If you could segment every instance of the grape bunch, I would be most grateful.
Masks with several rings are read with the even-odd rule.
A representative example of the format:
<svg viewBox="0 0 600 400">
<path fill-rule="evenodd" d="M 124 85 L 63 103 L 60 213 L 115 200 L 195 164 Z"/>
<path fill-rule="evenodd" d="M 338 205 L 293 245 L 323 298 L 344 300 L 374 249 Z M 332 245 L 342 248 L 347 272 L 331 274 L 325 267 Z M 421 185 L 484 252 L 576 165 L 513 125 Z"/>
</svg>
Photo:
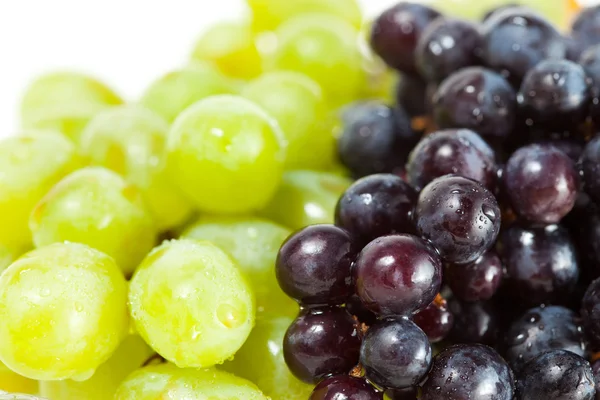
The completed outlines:
<svg viewBox="0 0 600 400">
<path fill-rule="evenodd" d="M 6 227 L 0 234 L 0 399 L 95 400 L 428 400 L 596 399 L 600 397 L 600 49 L 600 6 L 582 9 L 568 26 L 560 23 L 569 8 L 528 0 L 530 7 L 489 0 L 463 11 L 468 15 L 481 8 L 479 19 L 463 19 L 450 11 L 461 0 L 443 0 L 438 7 L 402 1 L 367 22 L 355 0 L 246 0 L 249 18 L 213 25 L 198 38 L 187 62 L 154 80 L 137 98 L 128 101 L 103 82 L 82 72 L 51 72 L 34 80 L 21 99 L 21 129 L 0 145 L 0 212 Z"/>
<path fill-rule="evenodd" d="M 520 5 L 503 5 L 488 12 L 480 22 L 463 20 L 418 3 L 400 2 L 376 17 L 367 35 L 373 52 L 393 71 L 399 83 L 391 89 L 393 100 L 373 99 L 357 101 L 343 108 L 341 132 L 337 143 L 338 157 L 355 180 L 337 201 L 334 223 L 307 226 L 293 233 L 280 248 L 276 265 L 277 279 L 284 292 L 301 306 L 301 312 L 285 334 L 283 351 L 287 365 L 296 377 L 316 386 L 310 400 L 417 399 L 593 399 L 600 395 L 600 364 L 596 363 L 600 349 L 600 227 L 600 161 L 598 104 L 600 100 L 600 6 L 584 9 L 576 16 L 567 34 L 536 11 Z"/>
</svg>

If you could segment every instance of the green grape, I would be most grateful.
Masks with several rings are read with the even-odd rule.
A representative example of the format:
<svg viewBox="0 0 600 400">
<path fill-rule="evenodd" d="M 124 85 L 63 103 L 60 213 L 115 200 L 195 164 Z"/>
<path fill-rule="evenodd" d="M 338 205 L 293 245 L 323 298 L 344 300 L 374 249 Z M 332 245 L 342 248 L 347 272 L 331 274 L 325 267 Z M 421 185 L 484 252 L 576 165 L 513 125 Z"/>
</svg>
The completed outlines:
<svg viewBox="0 0 600 400">
<path fill-rule="evenodd" d="M 280 26 L 277 31 L 279 42 L 278 47 L 267 62 L 268 69 L 297 71 L 306 74 L 320 84 L 330 102 L 334 106 L 345 104 L 356 99 L 364 82 L 364 72 L 361 66 L 361 55 L 358 46 L 358 31 L 346 22 L 334 16 L 318 14 L 306 14 L 291 19 Z"/>
<path fill-rule="evenodd" d="M 14 372 L 4 365 L 5 364 L 0 363 L 0 391 L 34 394 L 38 393 L 39 387 L 38 382 L 34 380 L 24 377 Z"/>
<path fill-rule="evenodd" d="M 5 269 L 23 254 L 27 251 L 27 247 L 13 247 L 4 245 L 0 243 L 0 273 Z"/>
<path fill-rule="evenodd" d="M 259 315 L 263 313 L 279 315 L 295 315 L 298 311 L 298 305 L 284 294 L 280 288 L 275 276 L 275 262 L 280 246 L 291 233 L 288 229 L 269 221 L 253 217 L 213 217 L 203 216 L 183 233 L 183 237 L 198 240 L 206 240 L 215 244 L 228 253 L 235 260 L 254 291 Z"/>
<path fill-rule="evenodd" d="M 322 172 L 297 170 L 286 172 L 283 177 L 283 182 L 269 204 L 260 212 L 261 215 L 294 230 L 299 229 L 309 225 L 334 222 L 334 212 L 338 199 L 351 183 L 349 179 L 336 174 Z"/>
<path fill-rule="evenodd" d="M 0 360 L 12 370 L 28 378 L 41 380 L 88 379 L 98 367 L 107 360 L 128 332 L 127 292 L 126 281 L 113 259 L 106 254 L 82 244 L 68 242 L 55 244 L 34 250 L 22 256 L 0 275 L 0 318 L 3 322 L 0 326 Z"/>
<path fill-rule="evenodd" d="M 383 60 L 375 54 L 370 45 L 370 34 L 372 30 L 373 21 L 369 21 L 364 23 L 361 29 L 359 37 L 358 44 L 362 57 L 362 66 L 364 71 L 362 86 L 359 95 L 359 99 L 374 99 L 386 101 L 391 104 L 395 101 L 394 96 L 394 90 L 400 77 L 398 73 L 388 67 Z"/>
<path fill-rule="evenodd" d="M 235 262 L 220 249 L 210 242 L 184 239 L 165 242 L 150 253 L 138 268 L 130 284 L 129 299 L 131 311 L 137 331 L 161 356 L 181 367 L 205 368 L 218 364 L 233 356 L 247 338 L 254 324 L 255 306 L 251 290 L 243 278 Z"/>
<path fill-rule="evenodd" d="M 28 217 L 35 205 L 50 188 L 63 177 L 83 165 L 81 157 L 77 153 L 74 144 L 62 135 L 54 132 L 49 132 L 42 135 L 29 133 L 14 137 L 6 138 L 0 142 L 0 172 L 0 210 L 5 226 L 11 229 L 0 229 L 0 243 L 11 252 L 31 244 L 31 234 L 28 227 Z"/>
<path fill-rule="evenodd" d="M 30 225 L 35 245 L 39 247 L 57 242 L 68 241 L 83 243 L 102 251 L 115 258 L 117 263 L 127 275 L 133 272 L 136 266 L 153 247 L 155 240 L 155 232 L 152 219 L 139 190 L 126 182 L 122 177 L 110 170 L 100 167 L 88 167 L 74 172 L 66 177 L 53 187 L 37 204 L 31 214 Z"/>
<path fill-rule="evenodd" d="M 346 21 L 358 29 L 362 21 L 362 13 L 357 0 L 296 0 L 292 1 L 270 0 L 246 0 L 253 12 L 254 28 L 259 31 L 276 29 L 280 24 L 291 18 L 300 14 L 318 12 L 336 16 Z"/>
<path fill-rule="evenodd" d="M 191 105 L 200 100 L 213 95 L 232 93 L 236 90 L 233 83 L 212 65 L 205 62 L 197 62 L 177 70 L 173 71 L 163 76 L 149 86 L 140 101 L 142 105 L 152 110 L 169 122 L 173 122 L 180 113 Z"/>
<path fill-rule="evenodd" d="M 192 59 L 197 60 L 205 60 L 213 62 L 225 75 L 237 78 L 246 79 L 250 79 L 259 75 L 262 70 L 262 60 L 256 45 L 253 31 L 249 23 L 242 21 L 237 22 L 222 22 L 214 25 L 204 32 L 197 42 L 192 53 Z"/>
<path fill-rule="evenodd" d="M 224 369 L 251 381 L 261 388 L 266 395 L 270 396 L 275 400 L 283 399 L 288 400 L 305 400 L 309 398 L 314 387 L 299 380 L 289 371 L 283 357 L 282 343 L 286 331 L 293 321 L 291 317 L 278 317 L 271 319 L 258 319 L 256 326 L 245 344 L 237 353 L 233 360 L 223 365 Z"/>
<path fill-rule="evenodd" d="M 164 167 L 163 153 L 169 124 L 152 111 L 142 107 L 129 105 L 117 107 L 101 112 L 92 119 L 82 134 L 81 145 L 82 152 L 90 159 L 93 164 L 104 166 L 124 176 L 126 180 L 142 190 L 158 229 L 165 230 L 175 227 L 185 221 L 192 211 L 191 203 L 175 188 Z"/>
<path fill-rule="evenodd" d="M 160 399 L 211 400 L 269 400 L 254 384 L 231 374 L 211 368 L 207 369 L 181 369 L 169 364 L 162 364 L 153 366 L 148 366 L 138 370 L 129 376 L 121 385 L 115 396 L 114 400 L 156 400 Z"/>
<path fill-rule="evenodd" d="M 335 153 L 335 140 L 326 123 L 327 119 L 328 106 L 321 89 L 317 83 L 305 75 L 295 72 L 282 71 L 268 73 L 248 84 L 242 92 L 243 96 L 255 102 L 277 120 L 288 142 L 286 169 L 325 169 L 332 165 Z"/>
<path fill-rule="evenodd" d="M 210 213 L 242 213 L 261 208 L 267 203 L 280 182 L 284 163 L 286 142 L 277 123 L 259 107 L 250 101 L 241 97 L 223 95 L 208 98 L 193 105 L 180 115 L 171 128 L 167 142 L 167 167 L 171 177 L 200 210 Z"/>
<path fill-rule="evenodd" d="M 65 400 L 102 400 L 113 399 L 116 391 L 121 382 L 131 373 L 141 367 L 145 361 L 149 359 L 153 353 L 147 344 L 137 335 L 129 335 L 118 347 L 110 359 L 99 367 L 91 378 L 85 381 L 64 380 L 58 381 L 44 381 L 40 382 L 40 394 L 48 399 Z"/>
<path fill-rule="evenodd" d="M 23 96 L 21 107 L 22 126 L 27 129 L 34 128 L 57 130 L 69 136 L 72 140 L 77 141 L 81 132 L 89 120 L 98 112 L 109 107 L 123 103 L 122 99 L 108 87 L 90 76 L 75 72 L 55 72 L 41 76 L 30 85 Z"/>
</svg>

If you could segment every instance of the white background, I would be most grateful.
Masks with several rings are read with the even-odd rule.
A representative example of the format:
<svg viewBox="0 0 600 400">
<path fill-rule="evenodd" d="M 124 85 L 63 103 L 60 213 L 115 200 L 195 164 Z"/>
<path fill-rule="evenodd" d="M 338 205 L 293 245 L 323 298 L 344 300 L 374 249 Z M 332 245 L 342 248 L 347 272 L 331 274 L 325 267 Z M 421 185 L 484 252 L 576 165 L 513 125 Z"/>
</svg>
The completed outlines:
<svg viewBox="0 0 600 400">
<path fill-rule="evenodd" d="M 184 63 L 195 40 L 205 27 L 214 21 L 235 19 L 244 14 L 243 0 L 0 0 L 0 138 L 12 134 L 18 129 L 17 111 L 20 97 L 26 85 L 34 77 L 49 70 L 68 68 L 90 73 L 111 85 L 128 99 L 135 99 L 149 83 L 159 75 Z M 373 15 L 398 0 L 361 0 L 367 15 Z"/>
</svg>

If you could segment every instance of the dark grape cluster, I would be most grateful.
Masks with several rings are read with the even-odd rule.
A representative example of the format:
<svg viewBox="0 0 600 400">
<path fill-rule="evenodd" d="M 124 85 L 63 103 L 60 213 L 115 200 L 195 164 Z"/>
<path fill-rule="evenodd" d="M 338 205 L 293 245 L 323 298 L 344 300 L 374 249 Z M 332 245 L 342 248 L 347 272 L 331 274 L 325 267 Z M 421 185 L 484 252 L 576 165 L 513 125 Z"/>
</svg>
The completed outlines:
<svg viewBox="0 0 600 400">
<path fill-rule="evenodd" d="M 291 371 L 302 380 L 317 384 L 311 400 L 339 400 L 403 399 L 594 399 L 600 380 L 600 362 L 592 363 L 600 350 L 600 232 L 600 133 L 600 78 L 600 6 L 584 9 L 574 22 L 568 35 L 563 35 L 542 16 L 525 7 L 509 4 L 488 12 L 479 24 L 445 17 L 425 5 L 401 1 L 373 22 L 370 38 L 372 50 L 399 75 L 394 104 L 372 101 L 354 104 L 344 109 L 342 130 L 338 142 L 339 160 L 356 180 L 337 201 L 334 225 L 310 226 L 293 234 L 278 252 L 277 275 L 282 289 L 301 304 L 302 312 L 285 335 L 284 354 Z"/>
</svg>

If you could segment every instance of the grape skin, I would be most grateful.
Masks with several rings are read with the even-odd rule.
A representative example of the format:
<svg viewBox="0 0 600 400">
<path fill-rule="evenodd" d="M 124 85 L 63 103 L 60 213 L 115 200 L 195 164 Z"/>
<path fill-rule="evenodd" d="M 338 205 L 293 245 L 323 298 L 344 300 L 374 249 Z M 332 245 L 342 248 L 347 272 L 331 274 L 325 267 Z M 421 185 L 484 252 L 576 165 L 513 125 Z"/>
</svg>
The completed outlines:
<svg viewBox="0 0 600 400">
<path fill-rule="evenodd" d="M 287 297 L 278 285 L 274 271 L 274 267 L 278 251 L 282 244 L 292 232 L 284 227 L 264 219 L 253 217 L 215 216 L 202 216 L 193 224 L 186 229 L 181 237 L 185 238 L 210 241 L 229 254 L 235 261 L 253 289 L 259 314 L 265 314 L 281 316 L 295 316 L 298 312 L 298 305 L 292 300 Z"/>
<path fill-rule="evenodd" d="M 154 400 L 158 399 L 215 400 L 229 400 L 233 399 L 254 400 L 269 400 L 255 385 L 246 380 L 216 369 L 180 369 L 171 364 L 160 364 L 162 365 L 144 367 L 131 374 L 119 387 L 113 400 Z"/>
<path fill-rule="evenodd" d="M 50 188 L 66 175 L 83 165 L 83 161 L 77 152 L 76 146 L 64 136 L 54 132 L 47 132 L 39 133 L 29 132 L 22 135 L 5 139 L 0 142 L 0 185 L 2 189 L 0 193 L 0 213 L 3 217 L 3 223 L 11 229 L 0 230 L 0 242 L 10 253 L 19 252 L 21 248 L 31 247 L 32 240 L 28 225 L 29 215 L 36 204 Z"/>
<path fill-rule="evenodd" d="M 163 153 L 169 125 L 162 117 L 150 110 L 138 105 L 127 105 L 112 108 L 98 113 L 88 124 L 82 134 L 80 148 L 82 153 L 95 165 L 103 166 L 120 174 L 128 181 L 141 189 L 159 230 L 166 230 L 177 226 L 186 220 L 192 211 L 192 204 L 178 191 L 164 167 Z"/>
<path fill-rule="evenodd" d="M 54 244 L 31 251 L 17 260 L 0 277 L 0 315 L 5 323 L 0 326 L 0 359 L 11 369 L 29 378 L 44 380 L 56 380 L 72 378 L 84 379 L 92 375 L 96 368 L 106 361 L 125 336 L 129 327 L 126 298 L 126 281 L 112 258 L 86 245 L 66 242 Z"/>
<path fill-rule="evenodd" d="M 187 239 L 166 241 L 151 252 L 139 266 L 130 284 L 129 301 L 131 312 L 137 331 L 160 355 L 180 367 L 206 368 L 223 362 L 235 354 L 247 338 L 254 324 L 255 314 L 255 305 L 252 293 L 236 264 L 226 253 L 210 242 Z"/>
<path fill-rule="evenodd" d="M 281 179 L 286 155 L 286 141 L 276 121 L 257 105 L 246 99 L 236 96 L 214 96 L 198 102 L 184 111 L 172 125 L 168 135 L 166 150 L 168 172 L 175 183 L 201 211 L 218 214 L 229 213 L 244 213 L 263 208 L 273 195 Z"/>
<path fill-rule="evenodd" d="M 87 167 L 74 172 L 66 177 L 53 187 L 37 204 L 31 214 L 29 223 L 35 245 L 39 247 L 57 242 L 70 241 L 83 243 L 98 249 L 113 257 L 126 274 L 131 274 L 140 261 L 154 245 L 155 235 L 155 226 L 145 202 L 137 188 L 126 183 L 122 177 L 107 169 L 100 167 Z"/>
<path fill-rule="evenodd" d="M 97 113 L 110 107 L 122 104 L 123 100 L 113 90 L 91 76 L 76 72 L 56 71 L 41 76 L 34 80 L 26 90 L 21 103 L 21 126 L 26 129 L 46 129 L 55 130 L 63 133 L 75 142 L 78 142 L 80 134 L 90 119 Z"/>
</svg>

